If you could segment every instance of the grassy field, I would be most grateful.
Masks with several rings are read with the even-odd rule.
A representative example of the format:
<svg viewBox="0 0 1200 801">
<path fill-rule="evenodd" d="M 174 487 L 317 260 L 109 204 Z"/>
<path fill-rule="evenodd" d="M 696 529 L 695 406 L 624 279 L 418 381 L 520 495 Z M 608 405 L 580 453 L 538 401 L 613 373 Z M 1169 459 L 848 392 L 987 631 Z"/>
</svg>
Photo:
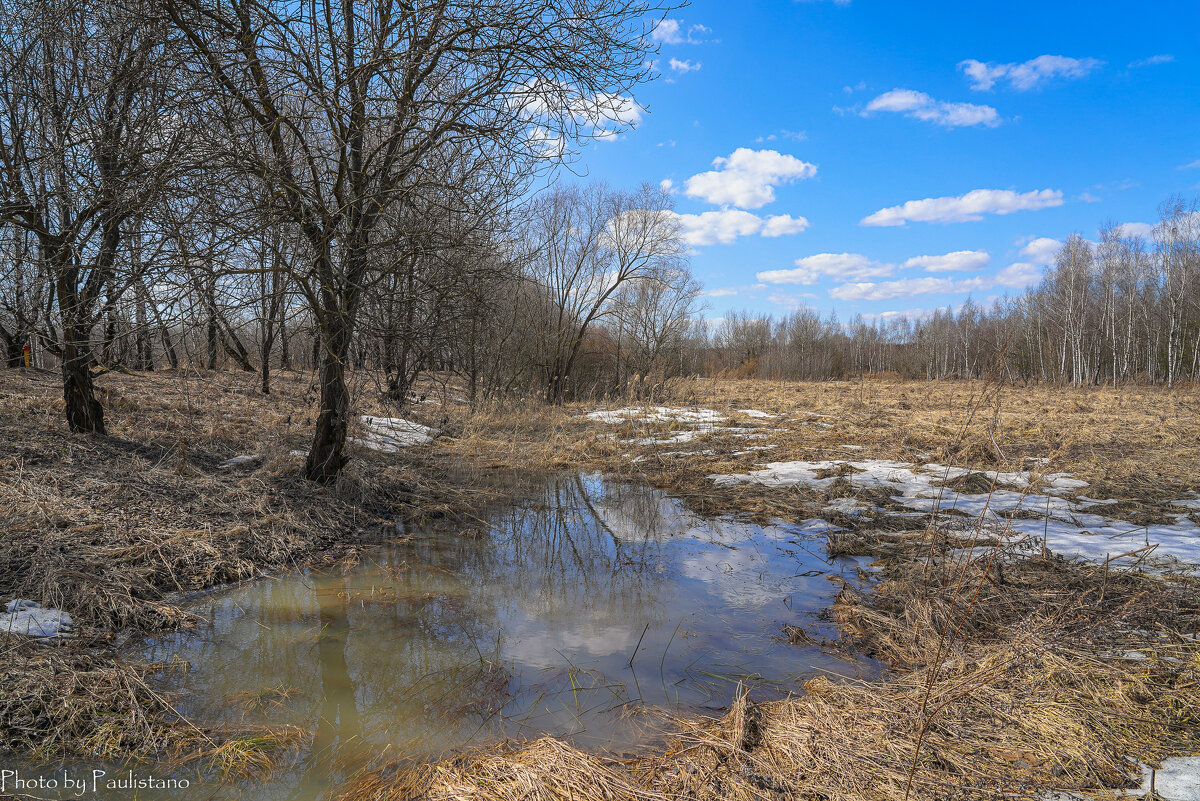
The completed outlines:
<svg viewBox="0 0 1200 801">
<path fill-rule="evenodd" d="M 833 610 L 846 647 L 872 655 L 892 667 L 879 683 L 811 681 L 804 696 L 763 705 L 744 698 L 721 720 L 674 720 L 679 735 L 662 751 L 618 763 L 549 740 L 464 756 L 439 766 L 392 765 L 363 776 L 346 798 L 810 798 L 1033 797 L 1047 787 L 1084 790 L 1123 785 L 1131 771 L 1127 756 L 1145 761 L 1200 750 L 1200 651 L 1200 590 L 1191 578 L 1001 548 L 984 560 L 955 556 L 957 547 L 983 541 L 970 527 L 954 535 L 888 507 L 887 499 L 840 482 L 825 490 L 714 483 L 710 475 L 746 473 L 766 462 L 865 459 L 928 461 L 979 470 L 1073 473 L 1123 521 L 1158 521 L 1170 513 L 1170 503 L 1200 488 L 1200 393 L 1194 389 L 1022 387 L 981 383 L 676 381 L 653 398 L 549 407 L 527 402 L 470 409 L 454 382 L 423 383 L 405 417 L 443 430 L 433 443 L 391 454 L 360 449 L 337 485 L 320 489 L 297 477 L 315 413 L 312 376 L 284 372 L 265 398 L 246 374 L 109 373 L 99 378 L 112 436 L 103 440 L 66 434 L 57 375 L 33 371 L 0 371 L 0 599 L 28 596 L 70 612 L 80 635 L 59 647 L 0 640 L 0 739 L 16 751 L 209 759 L 252 767 L 288 746 L 290 733 L 195 731 L 142 679 L 150 668 L 114 658 L 131 629 L 153 631 L 187 625 L 186 594 L 274 570 L 348 559 L 401 517 L 464 517 L 521 486 L 510 478 L 548 470 L 607 471 L 667 488 L 699 511 L 798 521 L 824 513 L 831 498 L 851 495 L 877 506 L 873 514 L 831 517 L 847 531 L 828 545 L 881 556 L 879 575 L 865 594 L 844 588 Z M 371 381 L 358 378 L 362 414 L 392 415 Z M 641 409 L 596 420 L 587 414 L 630 407 Z M 230 457 L 252 454 L 250 464 L 221 468 Z M 687 412 L 646 413 L 647 404 Z"/>
</svg>

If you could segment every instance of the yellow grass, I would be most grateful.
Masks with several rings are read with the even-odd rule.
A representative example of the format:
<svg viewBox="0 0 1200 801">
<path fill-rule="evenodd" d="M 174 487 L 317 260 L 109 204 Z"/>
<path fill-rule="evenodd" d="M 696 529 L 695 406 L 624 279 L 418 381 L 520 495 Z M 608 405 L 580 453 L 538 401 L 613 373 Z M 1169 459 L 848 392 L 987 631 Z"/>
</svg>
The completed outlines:
<svg viewBox="0 0 1200 801">
<path fill-rule="evenodd" d="M 737 380 L 676 380 L 652 400 L 664 406 L 713 409 L 764 437 L 746 440 L 716 429 L 678 445 L 642 445 L 635 441 L 697 428 L 692 423 L 591 422 L 585 412 L 650 402 L 573 403 L 554 408 L 526 401 L 465 406 L 453 381 L 430 382 L 419 390 L 432 402 L 401 411 L 390 408 L 367 377 L 356 377 L 359 412 L 404 416 L 445 430 L 434 443 L 394 455 L 359 451 L 336 486 L 315 488 L 298 475 L 315 413 L 312 376 L 281 373 L 271 397 L 258 395 L 253 375 L 108 374 L 100 378 L 112 436 L 102 440 L 65 434 L 57 376 L 36 372 L 0 371 L 0 530 L 0 599 L 23 595 L 66 608 L 82 626 L 79 640 L 51 651 L 0 641 L 0 735 L 12 747 L 112 755 L 202 753 L 234 774 L 254 768 L 295 737 L 195 732 L 141 682 L 140 668 L 115 663 L 99 649 L 127 626 L 153 630 L 187 624 L 185 593 L 319 560 L 354 559 L 360 530 L 385 530 L 397 516 L 473 515 L 534 470 L 606 470 L 670 489 L 699 511 L 798 520 L 823 507 L 827 492 L 712 485 L 711 473 L 745 472 L 766 461 L 925 457 L 968 468 L 1028 470 L 1027 457 L 1050 460 L 1040 470 L 1071 472 L 1091 483 L 1087 495 L 1122 499 L 1111 512 L 1127 520 L 1154 519 L 1200 480 L 1200 396 L 1195 389 L 1014 387 L 976 382 L 780 382 Z M 551 739 L 467 754 L 438 765 L 392 765 L 361 777 L 344 798 L 521 799 L 781 798 L 1032 797 L 1047 787 L 1090 789 L 1121 784 L 1130 771 L 1126 757 L 1151 760 L 1197 748 L 1200 666 L 1194 638 L 1197 588 L 1187 582 L 1090 570 L 1047 556 L 1011 556 L 996 564 L 964 565 L 942 555 L 957 542 L 885 513 L 854 522 L 831 548 L 890 555 L 884 579 L 867 596 L 844 591 L 835 609 L 846 647 L 872 654 L 894 668 L 881 683 L 814 680 L 801 697 L 761 705 L 745 697 L 722 720 L 680 719 L 668 748 L 625 762 L 584 754 Z M 261 464 L 219 471 L 220 461 L 246 452 L 262 454 Z M 782 415 L 762 426 L 740 408 Z M 1113 657 L 1130 648 L 1151 655 L 1138 663 Z"/>
</svg>

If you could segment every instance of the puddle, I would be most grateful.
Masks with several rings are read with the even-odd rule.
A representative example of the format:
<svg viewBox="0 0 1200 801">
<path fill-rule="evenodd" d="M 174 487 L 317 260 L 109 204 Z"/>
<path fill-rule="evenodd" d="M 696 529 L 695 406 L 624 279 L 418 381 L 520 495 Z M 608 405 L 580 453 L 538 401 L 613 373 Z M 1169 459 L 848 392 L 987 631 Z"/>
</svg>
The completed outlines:
<svg viewBox="0 0 1200 801">
<path fill-rule="evenodd" d="M 822 539 L 806 535 L 798 526 L 762 526 L 697 516 L 661 492 L 593 477 L 567 477 L 547 483 L 538 497 L 492 514 L 476 534 L 430 528 L 405 532 L 401 541 L 382 546 L 348 573 L 299 574 L 258 581 L 199 599 L 191 609 L 207 623 L 145 644 L 141 654 L 153 661 L 186 663 L 186 669 L 168 670 L 155 680 L 188 719 L 212 725 L 264 724 L 297 727 L 311 737 L 266 779 L 227 783 L 191 774 L 190 789 L 141 790 L 137 798 L 197 798 L 316 799 L 384 749 L 392 756 L 431 757 L 466 745 L 551 734 L 588 749 L 621 752 L 654 742 L 663 719 L 645 706 L 680 712 L 720 713 L 743 681 L 759 696 L 783 696 L 820 671 L 852 676 L 871 667 L 779 638 L 783 624 L 810 624 L 837 591 L 828 573 L 855 579 L 857 561 L 825 559 Z M 113 791 L 98 798 L 132 798 L 128 791 Z"/>
</svg>

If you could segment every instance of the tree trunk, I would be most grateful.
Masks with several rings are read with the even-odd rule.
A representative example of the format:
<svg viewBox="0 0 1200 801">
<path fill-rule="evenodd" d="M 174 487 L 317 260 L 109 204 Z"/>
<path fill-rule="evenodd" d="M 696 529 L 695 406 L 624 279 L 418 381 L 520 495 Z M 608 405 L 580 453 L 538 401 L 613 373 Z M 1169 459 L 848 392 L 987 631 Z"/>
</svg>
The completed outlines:
<svg viewBox="0 0 1200 801">
<path fill-rule="evenodd" d="M 4 338 L 5 348 L 5 358 L 6 366 L 11 369 L 16 369 L 22 367 L 24 363 L 24 356 L 23 352 L 24 340 L 18 333 L 9 334 L 0 327 L 0 338 Z"/>
<path fill-rule="evenodd" d="M 305 477 L 320 484 L 331 484 L 348 460 L 345 449 L 350 411 L 350 397 L 345 376 L 345 363 L 350 341 L 350 333 L 344 321 L 336 320 L 323 327 L 322 335 L 319 341 L 322 345 L 319 382 L 321 390 L 319 415 L 316 422 L 314 437 L 305 468 Z"/>
<path fill-rule="evenodd" d="M 261 355 L 261 393 L 265 395 L 270 395 L 270 359 L 275 333 L 272 319 L 268 316 L 262 336 Z"/>
<path fill-rule="evenodd" d="M 177 352 L 176 351 L 167 325 L 164 321 L 157 304 L 150 304 L 150 308 L 153 312 L 170 366 L 173 370 L 178 369 L 179 365 Z"/>
<path fill-rule="evenodd" d="M 222 348 L 238 365 L 243 372 L 254 372 L 254 368 L 249 359 L 249 353 L 229 324 L 218 316 L 221 327 L 219 331 L 219 338 Z"/>
<path fill-rule="evenodd" d="M 269 363 L 270 349 L 270 345 L 264 345 L 262 358 L 261 371 L 261 391 L 263 395 L 270 395 L 270 368 Z"/>
<path fill-rule="evenodd" d="M 207 362 L 206 366 L 209 371 L 214 371 L 217 367 L 219 330 L 218 326 L 215 293 L 215 278 L 211 275 L 206 278 L 205 293 L 205 304 L 208 317 L 206 342 L 207 346 Z"/>
<path fill-rule="evenodd" d="M 279 322 L 279 335 L 281 360 L 280 369 L 286 371 L 291 369 L 291 365 L 288 332 L 287 332 L 285 315 L 281 312 L 281 316 Z"/>
<path fill-rule="evenodd" d="M 136 319 L 135 352 L 135 370 L 151 371 L 154 369 L 153 358 L 153 352 L 149 330 L 147 308 L 149 304 L 148 292 L 140 276 L 135 285 Z"/>
<path fill-rule="evenodd" d="M 63 332 L 62 366 L 65 412 L 70 430 L 75 433 L 85 433 L 106 434 L 103 408 L 96 398 L 90 370 L 90 352 L 87 346 L 88 330 L 65 324 Z"/>
</svg>

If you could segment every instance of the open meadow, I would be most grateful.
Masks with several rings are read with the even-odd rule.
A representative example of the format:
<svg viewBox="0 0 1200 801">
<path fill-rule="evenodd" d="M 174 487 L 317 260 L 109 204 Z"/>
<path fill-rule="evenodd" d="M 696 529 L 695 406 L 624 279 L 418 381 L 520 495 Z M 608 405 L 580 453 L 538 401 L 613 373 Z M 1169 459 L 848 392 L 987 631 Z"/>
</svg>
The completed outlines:
<svg viewBox="0 0 1200 801">
<path fill-rule="evenodd" d="M 696 515 L 788 527 L 825 558 L 857 557 L 858 579 L 833 578 L 829 606 L 779 628 L 780 641 L 882 666 L 865 679 L 825 672 L 783 693 L 735 690 L 730 708 L 712 715 L 650 710 L 661 736 L 632 753 L 578 748 L 558 738 L 484 743 L 431 762 L 378 753 L 328 792 L 346 798 L 810 798 L 1043 797 L 1046 790 L 1097 791 L 1140 782 L 1138 766 L 1200 749 L 1200 592 L 1186 562 L 1197 560 L 1199 396 L 1194 389 L 1022 387 L 981 382 L 674 380 L 645 400 L 471 409 L 454 380 L 423 382 L 403 425 L 382 405 L 355 410 L 406 432 L 423 423 L 433 438 L 379 448 L 366 418 L 351 427 L 353 458 L 336 484 L 316 487 L 300 478 L 311 417 L 312 377 L 299 373 L 280 374 L 269 397 L 238 373 L 109 372 L 96 381 L 110 415 L 109 439 L 69 434 L 57 422 L 60 387 L 38 370 L 0 373 L 0 597 L 34 597 L 71 614 L 74 634 L 56 645 L 9 640 L 0 657 L 0 733 L 7 745 L 48 758 L 151 759 L 227 776 L 269 776 L 313 735 L 298 726 L 209 727 L 187 718 L 155 677 L 164 666 L 139 659 L 132 640 L 200 624 L 190 605 L 197 592 L 273 574 L 349 571 L 401 521 L 440 521 L 465 537 L 488 537 L 484 510 L 516 499 L 546 475 L 602 475 L 655 487 Z"/>
</svg>

